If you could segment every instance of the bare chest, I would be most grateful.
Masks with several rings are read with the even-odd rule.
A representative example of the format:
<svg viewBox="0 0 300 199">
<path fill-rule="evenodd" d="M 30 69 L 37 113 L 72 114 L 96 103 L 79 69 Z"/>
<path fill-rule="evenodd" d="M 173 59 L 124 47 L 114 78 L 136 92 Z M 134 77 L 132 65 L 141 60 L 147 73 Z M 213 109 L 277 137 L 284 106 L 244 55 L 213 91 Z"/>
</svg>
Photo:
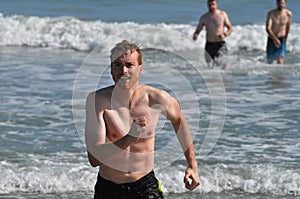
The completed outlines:
<svg viewBox="0 0 300 199">
<path fill-rule="evenodd" d="M 272 19 L 274 25 L 279 26 L 285 26 L 288 22 L 289 19 L 287 15 L 288 14 L 282 13 L 278 14 L 275 14 Z"/>
<path fill-rule="evenodd" d="M 205 18 L 204 23 L 207 29 L 217 29 L 223 27 L 224 23 L 224 19 L 222 15 L 220 14 L 213 14 L 215 15 L 210 15 Z"/>
</svg>

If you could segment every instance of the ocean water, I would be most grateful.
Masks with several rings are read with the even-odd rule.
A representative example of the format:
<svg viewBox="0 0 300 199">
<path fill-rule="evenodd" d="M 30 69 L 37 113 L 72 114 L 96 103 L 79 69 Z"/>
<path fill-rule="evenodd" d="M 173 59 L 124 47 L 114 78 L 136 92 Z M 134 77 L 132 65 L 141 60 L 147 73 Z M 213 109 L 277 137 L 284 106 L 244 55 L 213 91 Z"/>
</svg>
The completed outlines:
<svg viewBox="0 0 300 199">
<path fill-rule="evenodd" d="M 265 50 L 267 37 L 264 26 L 266 13 L 275 6 L 275 1 L 243 0 L 219 0 L 219 8 L 226 10 L 233 24 L 234 32 L 227 39 L 229 54 L 226 58 L 229 67 L 225 70 L 205 67 L 203 47 L 205 42 L 203 31 L 197 43 L 191 39 L 199 18 L 207 9 L 204 1 L 189 0 L 185 1 L 174 0 L 112 1 L 79 0 L 67 1 L 10 0 L 0 2 L 0 104 L 0 198 L 92 198 L 98 169 L 90 166 L 87 159 L 83 128 L 85 115 L 84 104 L 87 93 L 112 83 L 109 72 L 109 51 L 114 44 L 124 39 L 140 42 L 143 53 L 144 69 L 140 81 L 166 90 L 178 99 L 189 122 L 194 142 L 202 185 L 192 192 L 186 190 L 182 182 L 186 165 L 180 148 L 169 123 L 162 118 L 157 129 L 155 152 L 155 171 L 163 187 L 167 199 L 192 199 L 243 198 L 250 199 L 267 198 L 290 199 L 299 197 L 300 193 L 300 113 L 300 17 L 298 12 L 300 5 L 299 0 L 289 0 L 287 6 L 293 13 L 293 22 L 287 45 L 287 53 L 284 65 L 266 64 Z"/>
</svg>

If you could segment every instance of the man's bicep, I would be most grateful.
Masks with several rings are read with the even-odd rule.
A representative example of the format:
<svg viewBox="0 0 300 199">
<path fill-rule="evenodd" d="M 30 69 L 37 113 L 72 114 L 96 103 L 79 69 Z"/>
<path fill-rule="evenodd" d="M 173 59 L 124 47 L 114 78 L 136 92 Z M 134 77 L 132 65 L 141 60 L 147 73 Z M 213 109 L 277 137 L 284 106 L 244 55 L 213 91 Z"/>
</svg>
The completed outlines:
<svg viewBox="0 0 300 199">
<path fill-rule="evenodd" d="M 204 29 L 203 28 L 205 25 L 204 19 L 201 18 L 199 24 L 200 29 Z"/>
<path fill-rule="evenodd" d="M 292 20 L 292 12 L 290 10 L 288 13 L 288 23 L 290 24 Z"/>
<path fill-rule="evenodd" d="M 181 115 L 181 112 L 179 102 L 173 97 L 167 93 L 165 93 L 164 96 L 163 104 L 164 108 L 164 112 L 163 112 L 167 119 L 171 121 L 171 122 L 175 122 L 176 120 L 180 119 Z"/>
<path fill-rule="evenodd" d="M 94 94 L 90 94 L 88 98 L 87 97 L 86 110 L 86 114 L 85 131 L 85 135 L 86 143 L 88 148 L 100 143 L 104 143 L 105 141 L 105 125 L 103 117 L 104 110 L 98 113 L 96 110 L 95 105 L 95 98 Z"/>
<path fill-rule="evenodd" d="M 268 16 L 266 23 L 266 29 L 269 34 L 272 30 L 272 19 Z"/>
<path fill-rule="evenodd" d="M 266 25 L 267 27 L 271 27 L 272 23 L 272 12 L 269 12 L 267 15 L 266 21 Z"/>
<path fill-rule="evenodd" d="M 224 24 L 227 28 L 231 28 L 231 26 L 232 26 L 228 16 L 226 13 L 227 12 L 223 12 L 224 17 L 225 21 L 224 19 Z"/>
<path fill-rule="evenodd" d="M 197 26 L 196 32 L 198 33 L 202 30 L 204 26 L 204 21 L 202 16 L 199 20 L 199 22 Z"/>
<path fill-rule="evenodd" d="M 101 164 L 101 162 L 95 157 L 98 157 L 96 150 L 98 145 L 105 143 L 105 129 L 104 120 L 102 125 L 103 116 L 98 117 L 99 119 L 94 119 L 94 117 L 98 118 L 96 117 L 98 116 L 89 116 L 88 118 L 87 116 L 85 131 L 85 138 L 88 156 L 88 159 L 90 163 L 93 167 L 100 166 Z M 99 115 L 103 115 L 101 112 Z"/>
</svg>

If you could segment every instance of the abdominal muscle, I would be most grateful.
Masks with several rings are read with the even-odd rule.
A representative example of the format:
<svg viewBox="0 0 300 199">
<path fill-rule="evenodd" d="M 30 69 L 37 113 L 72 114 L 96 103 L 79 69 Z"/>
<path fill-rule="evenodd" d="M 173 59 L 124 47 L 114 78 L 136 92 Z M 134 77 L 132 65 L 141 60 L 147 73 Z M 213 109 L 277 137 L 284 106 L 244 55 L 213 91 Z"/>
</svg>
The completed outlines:
<svg viewBox="0 0 300 199">
<path fill-rule="evenodd" d="M 122 183 L 127 183 L 134 182 L 141 178 L 147 174 L 153 169 L 154 161 L 154 155 L 153 149 L 149 149 L 149 152 L 137 152 L 139 148 L 147 146 L 147 142 L 152 142 L 153 138 L 150 139 L 148 138 L 145 144 L 144 141 L 136 143 L 137 146 L 131 146 L 125 151 L 124 151 L 118 156 L 114 159 L 112 163 L 106 164 L 102 164 L 99 168 L 99 172 L 102 177 L 106 179 L 114 182 L 119 184 Z"/>
</svg>

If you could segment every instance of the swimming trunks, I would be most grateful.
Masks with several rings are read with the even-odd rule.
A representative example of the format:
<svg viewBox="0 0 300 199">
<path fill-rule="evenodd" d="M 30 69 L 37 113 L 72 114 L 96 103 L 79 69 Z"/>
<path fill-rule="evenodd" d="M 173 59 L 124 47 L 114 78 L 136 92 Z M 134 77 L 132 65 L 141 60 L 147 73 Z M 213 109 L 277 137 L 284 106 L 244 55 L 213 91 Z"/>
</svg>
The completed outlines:
<svg viewBox="0 0 300 199">
<path fill-rule="evenodd" d="M 276 60 L 277 60 L 278 57 L 285 57 L 286 47 L 286 37 L 280 37 L 279 39 L 281 43 L 281 45 L 278 49 L 278 46 L 277 48 L 272 38 L 268 37 L 267 44 L 267 61 L 270 63 Z"/>
<path fill-rule="evenodd" d="M 150 173 L 135 182 L 131 183 L 118 184 L 103 178 L 98 174 L 98 177 L 97 182 L 95 186 L 95 190 L 94 199 L 163 199 L 164 197 L 159 182 L 155 176 L 154 171 L 151 171 Z"/>
<path fill-rule="evenodd" d="M 220 41 L 218 42 L 206 42 L 205 47 L 205 49 L 209 56 L 206 55 L 205 58 L 207 63 L 210 63 L 212 59 L 213 60 L 216 62 L 216 58 L 218 58 L 222 56 L 223 55 L 227 54 L 228 51 L 226 46 L 226 42 L 224 41 Z M 218 63 L 217 64 L 218 66 Z"/>
</svg>

